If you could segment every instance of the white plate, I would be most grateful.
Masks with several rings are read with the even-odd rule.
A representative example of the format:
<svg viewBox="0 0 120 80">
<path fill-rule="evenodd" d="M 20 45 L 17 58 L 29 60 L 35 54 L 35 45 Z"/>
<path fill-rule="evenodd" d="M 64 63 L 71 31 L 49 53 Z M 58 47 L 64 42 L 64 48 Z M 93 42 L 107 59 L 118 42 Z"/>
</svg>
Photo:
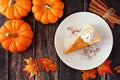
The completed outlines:
<svg viewBox="0 0 120 80">
<path fill-rule="evenodd" d="M 100 65 L 101 64 L 107 59 L 111 52 L 113 44 L 113 38 L 111 30 L 109 27 L 109 26 L 102 18 L 95 14 L 88 12 L 78 12 L 76 13 L 75 13 L 69 16 L 62 21 L 58 27 L 56 31 L 55 38 L 55 47 L 58 55 L 62 61 L 70 67 L 75 69 L 82 70 L 86 70 L 94 68 Z M 92 50 L 93 51 L 91 54 L 90 52 L 92 51 L 88 50 L 86 57 L 83 53 L 84 50 L 85 52 L 85 49 L 88 49 L 87 47 L 80 50 L 78 50 L 67 55 L 64 54 L 65 49 L 67 48 L 77 35 L 80 30 L 87 25 L 90 24 L 92 25 L 96 28 L 100 35 L 102 39 L 102 41 L 97 43 L 91 46 L 93 47 Z M 72 29 L 76 30 L 78 31 L 73 33 L 75 34 L 72 34 Z M 99 51 L 94 52 L 95 49 L 96 50 L 99 49 Z M 90 45 L 89 49 L 90 47 L 91 47 Z"/>
</svg>

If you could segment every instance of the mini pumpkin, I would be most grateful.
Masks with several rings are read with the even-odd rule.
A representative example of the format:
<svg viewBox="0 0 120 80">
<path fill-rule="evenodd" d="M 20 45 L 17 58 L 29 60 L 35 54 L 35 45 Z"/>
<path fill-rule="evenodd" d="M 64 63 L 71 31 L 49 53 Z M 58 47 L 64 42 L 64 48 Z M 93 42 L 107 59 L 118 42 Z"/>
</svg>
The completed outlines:
<svg viewBox="0 0 120 80">
<path fill-rule="evenodd" d="M 6 21 L 4 25 L 0 28 L 0 42 L 2 43 L 2 47 L 7 50 L 8 50 L 14 53 L 18 52 L 22 52 L 26 50 L 30 45 L 32 41 L 33 35 L 33 33 L 31 29 L 30 25 L 22 20 L 18 20 L 20 19 L 16 20 L 10 20 Z"/>
<path fill-rule="evenodd" d="M 42 22 L 44 24 L 54 23 L 58 21 L 57 20 L 63 16 L 64 3 L 60 0 L 32 0 L 33 2 L 32 12 L 34 13 L 34 16 L 36 20 Z"/>
<path fill-rule="evenodd" d="M 11 19 L 15 19 L 18 18 L 16 19 L 21 18 L 27 16 L 28 12 L 30 12 L 32 3 L 31 0 L 0 0 L 0 13 L 7 17 L 7 18 Z"/>
</svg>

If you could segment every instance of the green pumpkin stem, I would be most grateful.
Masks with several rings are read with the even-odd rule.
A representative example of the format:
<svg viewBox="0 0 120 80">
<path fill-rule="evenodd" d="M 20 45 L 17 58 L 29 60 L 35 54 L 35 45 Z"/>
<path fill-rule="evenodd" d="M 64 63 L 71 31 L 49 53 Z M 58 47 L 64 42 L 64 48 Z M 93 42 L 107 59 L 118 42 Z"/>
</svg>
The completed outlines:
<svg viewBox="0 0 120 80">
<path fill-rule="evenodd" d="M 13 6 L 11 5 L 15 4 L 15 0 L 10 0 L 8 4 L 9 6 Z"/>
<path fill-rule="evenodd" d="M 15 32 L 13 33 L 6 33 L 5 35 L 8 37 L 10 37 L 14 38 L 18 36 L 19 35 Z"/>
<path fill-rule="evenodd" d="M 51 9 L 52 9 L 50 5 L 49 4 L 45 4 L 44 6 L 45 8 L 50 10 Z"/>
</svg>

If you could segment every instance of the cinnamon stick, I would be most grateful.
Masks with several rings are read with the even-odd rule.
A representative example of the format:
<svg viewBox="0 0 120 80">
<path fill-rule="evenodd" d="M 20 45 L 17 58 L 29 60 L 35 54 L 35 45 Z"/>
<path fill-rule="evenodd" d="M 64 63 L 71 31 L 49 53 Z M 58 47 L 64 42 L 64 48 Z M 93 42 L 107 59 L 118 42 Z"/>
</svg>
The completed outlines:
<svg viewBox="0 0 120 80">
<path fill-rule="evenodd" d="M 102 16 L 106 13 L 101 10 L 95 7 L 94 5 L 90 4 L 89 6 L 89 10 L 100 15 L 101 16 Z M 111 21 L 106 20 L 111 27 L 114 28 L 114 23 L 109 22 Z"/>
<path fill-rule="evenodd" d="M 114 14 L 110 16 L 110 17 L 114 23 L 120 24 L 120 17 L 116 16 Z"/>
<path fill-rule="evenodd" d="M 90 4 L 89 7 L 93 8 L 92 10 L 89 9 L 90 11 L 93 11 L 95 13 L 98 12 L 98 14 L 103 13 L 100 16 L 102 16 L 105 15 L 106 12 L 104 12 L 101 10 L 97 8 L 97 9 L 95 5 Z M 115 15 L 114 13 L 113 15 L 110 16 L 110 17 L 114 23 L 120 24 L 120 17 Z M 95 9 L 93 10 L 93 9 Z"/>
<path fill-rule="evenodd" d="M 101 5 L 108 10 L 109 8 L 104 4 L 106 3 L 104 3 L 100 0 L 95 0 L 98 1 L 100 5 Z"/>
<path fill-rule="evenodd" d="M 107 5 L 107 1 L 105 0 L 100 0 L 106 5 Z"/>
<path fill-rule="evenodd" d="M 110 19 L 105 20 L 107 21 L 111 28 L 114 28 L 114 23 L 110 23 L 112 22 L 108 20 Z"/>
<path fill-rule="evenodd" d="M 103 16 L 107 13 L 109 9 L 105 4 L 106 3 L 104 3 L 100 0 L 91 0 L 89 7 L 89 10 L 95 13 L 101 15 L 99 16 Z M 120 24 L 120 17 L 114 13 L 114 14 L 111 15 L 110 13 L 110 16 L 106 19 L 105 19 L 113 29 L 114 27 L 114 25 L 115 23 Z"/>
<path fill-rule="evenodd" d="M 91 4 L 89 6 L 89 10 L 95 12 L 93 13 L 97 13 L 101 16 L 105 14 L 103 11 L 97 8 L 95 8 L 97 7 Z"/>
<path fill-rule="evenodd" d="M 100 15 L 100 16 L 104 15 L 103 12 L 98 9 L 94 9 L 93 6 L 88 8 L 90 9 L 89 10 L 94 12 L 95 13 Z M 114 28 L 114 23 L 112 23 L 108 20 L 106 20 L 111 27 Z"/>
<path fill-rule="evenodd" d="M 91 0 L 92 2 L 90 3 L 94 5 L 105 12 L 107 11 L 107 8 L 100 3 L 99 2 L 98 0 Z"/>
</svg>

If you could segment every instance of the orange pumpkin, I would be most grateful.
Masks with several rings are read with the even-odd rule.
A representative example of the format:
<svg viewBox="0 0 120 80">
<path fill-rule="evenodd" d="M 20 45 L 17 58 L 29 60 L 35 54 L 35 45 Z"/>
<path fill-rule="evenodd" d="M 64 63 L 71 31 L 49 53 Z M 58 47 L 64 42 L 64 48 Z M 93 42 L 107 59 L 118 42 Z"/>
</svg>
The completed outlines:
<svg viewBox="0 0 120 80">
<path fill-rule="evenodd" d="M 61 0 L 32 0 L 33 2 L 32 12 L 34 13 L 34 16 L 36 20 L 42 22 L 44 24 L 54 23 L 57 22 L 58 18 L 61 18 L 63 16 L 63 12 L 64 4 Z"/>
<path fill-rule="evenodd" d="M 2 47 L 7 50 L 8 50 L 14 53 L 19 52 L 25 51 L 30 45 L 32 41 L 33 35 L 33 33 L 31 29 L 30 25 L 22 20 L 8 20 L 10 21 L 6 21 L 4 25 L 0 28 L 0 42 L 2 43 Z"/>
<path fill-rule="evenodd" d="M 16 19 L 21 18 L 27 16 L 28 12 L 30 12 L 32 3 L 31 0 L 0 0 L 0 13 L 7 17 L 7 18 L 11 19 L 15 19 L 18 18 Z"/>
</svg>

